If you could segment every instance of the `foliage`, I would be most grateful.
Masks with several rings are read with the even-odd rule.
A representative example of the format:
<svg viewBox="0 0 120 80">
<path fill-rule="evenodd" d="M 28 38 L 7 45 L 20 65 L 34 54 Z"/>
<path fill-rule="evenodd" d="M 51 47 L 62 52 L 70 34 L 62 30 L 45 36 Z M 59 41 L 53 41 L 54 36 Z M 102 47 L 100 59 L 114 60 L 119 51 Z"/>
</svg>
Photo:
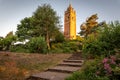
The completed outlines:
<svg viewBox="0 0 120 80">
<path fill-rule="evenodd" d="M 10 47 L 10 51 L 13 52 L 20 52 L 20 53 L 24 52 L 25 53 L 29 53 L 30 52 L 27 45 L 25 44 L 20 44 L 18 45 L 11 45 Z"/>
<path fill-rule="evenodd" d="M 109 78 L 105 76 L 100 77 L 102 76 L 97 76 L 96 74 L 97 68 L 97 64 L 101 61 L 98 59 L 94 60 L 90 60 L 86 62 L 85 63 L 81 71 L 80 71 L 73 73 L 74 74 L 66 79 L 67 80 L 89 80 L 87 79 L 92 80 L 109 80 Z"/>
<path fill-rule="evenodd" d="M 98 24 L 98 22 L 96 20 L 98 19 L 97 14 L 95 14 L 91 16 L 86 20 L 87 21 L 80 26 L 81 30 L 80 34 L 86 37 L 90 34 L 94 32 L 95 34 L 95 29 L 93 32 L 92 29 L 95 28 Z"/>
<path fill-rule="evenodd" d="M 111 22 L 106 29 L 102 32 L 100 37 L 100 41 L 104 41 L 112 45 L 109 45 L 114 48 L 112 49 L 116 48 L 119 49 L 120 47 L 120 42 L 119 44 L 120 40 L 120 25 L 119 21 L 115 21 L 117 22 Z"/>
<path fill-rule="evenodd" d="M 84 40 L 84 38 L 78 35 L 76 37 L 77 42 L 78 41 L 83 42 Z"/>
<path fill-rule="evenodd" d="M 32 24 L 33 18 L 31 17 L 26 17 L 19 22 L 21 23 L 17 25 L 17 29 L 16 34 L 20 40 L 23 40 L 28 39 L 34 35 L 32 35 L 33 29 L 33 25 Z"/>
<path fill-rule="evenodd" d="M 60 42 L 58 43 L 51 43 L 51 50 L 49 50 L 53 53 L 57 52 L 58 53 L 69 53 L 76 52 L 80 50 L 81 50 L 81 46 L 79 41 L 65 41 L 61 43 Z"/>
<path fill-rule="evenodd" d="M 119 80 L 120 78 L 120 60 L 118 55 L 116 55 L 112 56 L 114 55 L 107 57 L 103 58 L 99 58 L 92 60 L 90 60 L 86 62 L 85 63 L 83 67 L 80 71 L 73 73 L 74 74 L 66 79 L 67 80 L 89 80 L 87 79 L 92 80 Z"/>
<path fill-rule="evenodd" d="M 85 23 L 81 24 L 80 28 L 81 30 L 79 34 L 85 37 L 85 38 L 89 36 L 90 34 L 94 34 L 94 36 L 97 36 L 100 30 L 103 29 L 105 29 L 103 28 L 107 26 L 105 25 L 107 25 L 105 21 L 98 23 L 97 21 L 98 17 L 97 14 L 94 14 L 92 15 L 87 19 Z"/>
<path fill-rule="evenodd" d="M 114 22 L 116 23 L 112 23 L 110 24 L 99 33 L 99 36 L 95 37 L 96 36 L 90 36 L 87 38 L 86 39 L 84 42 L 83 49 L 84 54 L 87 56 L 89 56 L 89 55 L 94 57 L 95 56 L 102 56 L 100 55 L 108 56 L 114 53 L 115 51 L 115 49 L 119 49 L 120 47 L 119 40 L 120 42 L 120 23 L 118 22 Z"/>
<path fill-rule="evenodd" d="M 65 40 L 64 35 L 60 32 L 58 30 L 58 32 L 55 37 L 55 42 L 64 42 Z"/>
<path fill-rule="evenodd" d="M 57 12 L 53 10 L 50 5 L 45 4 L 42 6 L 38 6 L 37 10 L 35 11 L 33 15 L 34 21 L 33 21 L 35 29 L 34 27 L 35 31 L 34 31 L 36 35 L 40 36 L 40 35 L 45 37 L 46 42 L 49 50 L 50 48 L 50 39 L 52 39 L 53 38 L 56 33 L 57 35 L 57 31 L 58 32 L 60 28 L 60 24 L 58 23 L 60 23 L 59 18 L 56 13 Z"/>
<path fill-rule="evenodd" d="M 96 65 L 99 66 L 98 69 L 98 71 L 96 71 L 98 76 L 106 76 L 110 78 L 108 79 L 115 80 L 119 80 L 120 76 L 120 59 L 118 57 L 114 56 L 108 56 L 110 57 L 105 57 L 100 64 Z"/>
<path fill-rule="evenodd" d="M 11 31 L 10 33 L 8 33 L 6 37 L 2 39 L 0 39 L 0 50 L 9 50 L 9 49 L 12 44 L 16 39 L 16 35 L 15 37 Z"/>
<path fill-rule="evenodd" d="M 47 51 L 47 45 L 45 41 L 45 38 L 40 36 L 41 37 L 35 37 L 33 38 L 27 43 L 29 51 L 32 53 L 38 53 L 36 52 L 41 53 L 46 53 Z"/>
<path fill-rule="evenodd" d="M 89 60 L 85 63 L 81 71 L 79 72 L 74 73 L 71 77 L 70 77 L 65 80 L 89 80 L 87 79 L 92 80 L 119 80 L 120 78 L 120 54 L 119 50 L 120 48 L 119 44 L 120 38 L 120 24 L 117 20 L 116 22 L 113 23 L 113 22 L 107 25 L 106 26 L 106 27 L 100 29 L 99 35 L 95 36 L 93 35 L 95 34 L 89 34 L 91 35 L 87 36 L 83 42 L 83 51 L 85 56 L 90 57 L 90 59 L 94 57 L 94 60 L 93 58 L 92 62 Z"/>
<path fill-rule="evenodd" d="M 60 34 L 59 30 L 61 26 L 60 24 L 60 20 L 58 19 L 61 19 L 57 16 L 56 11 L 53 10 L 50 5 L 45 4 L 41 6 L 38 6 L 38 7 L 32 16 L 33 17 L 27 17 L 22 20 L 21 21 L 19 25 L 18 23 L 16 34 L 17 35 L 19 39 L 23 39 L 23 40 L 32 38 L 33 37 L 37 37 L 41 36 L 45 37 L 45 40 L 47 44 L 49 50 L 50 48 L 50 39 L 54 39 L 57 33 Z M 60 35 L 62 41 L 63 38 L 63 37 L 64 36 Z"/>
</svg>

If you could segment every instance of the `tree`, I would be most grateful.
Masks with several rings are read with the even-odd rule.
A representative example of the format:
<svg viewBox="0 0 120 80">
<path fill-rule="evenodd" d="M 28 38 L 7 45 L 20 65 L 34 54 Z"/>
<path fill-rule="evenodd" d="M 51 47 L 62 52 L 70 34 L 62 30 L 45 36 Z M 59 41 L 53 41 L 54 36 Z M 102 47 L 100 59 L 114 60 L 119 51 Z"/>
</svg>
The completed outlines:
<svg viewBox="0 0 120 80">
<path fill-rule="evenodd" d="M 13 31 L 10 31 L 6 36 L 6 37 L 13 36 Z"/>
<path fill-rule="evenodd" d="M 19 22 L 21 23 L 17 25 L 17 29 L 16 34 L 20 40 L 24 40 L 30 38 L 32 35 L 32 28 L 33 30 L 32 21 L 32 17 L 26 17 Z"/>
<path fill-rule="evenodd" d="M 19 38 L 24 40 L 25 39 L 31 38 L 34 37 L 38 37 L 40 36 L 45 37 L 45 40 L 47 44 L 49 50 L 50 48 L 50 39 L 55 39 L 55 36 L 56 38 L 58 32 L 59 32 L 61 26 L 60 24 L 60 20 L 59 22 L 60 17 L 58 15 L 57 17 L 56 11 L 53 10 L 50 5 L 45 4 L 41 6 L 38 6 L 38 7 L 32 16 L 33 17 L 27 17 L 22 20 L 21 21 L 19 25 L 18 23 L 16 34 Z"/>
<path fill-rule="evenodd" d="M 44 36 L 47 43 L 48 49 L 50 49 L 50 39 L 56 35 L 54 34 L 58 34 L 55 32 L 59 31 L 60 27 L 60 26 L 59 22 L 60 24 L 59 18 L 56 13 L 51 7 L 52 6 L 48 5 L 44 4 L 43 6 L 38 6 L 37 10 L 35 11 L 33 16 L 34 20 L 33 22 L 34 28 L 34 34 L 38 35 L 39 36 Z"/>
<path fill-rule="evenodd" d="M 95 37 L 102 29 L 103 31 L 106 26 L 107 28 L 107 25 L 105 21 L 103 21 L 99 23 L 97 21 L 98 17 L 97 14 L 95 14 L 91 16 L 86 20 L 87 21 L 80 26 L 81 32 L 78 34 L 81 34 L 83 36 L 88 37 L 88 35 L 93 34 Z"/>
<path fill-rule="evenodd" d="M 64 42 L 65 40 L 64 36 L 62 32 L 58 31 L 56 35 L 55 36 L 55 41 L 58 42 Z"/>
<path fill-rule="evenodd" d="M 96 20 L 98 19 L 97 14 L 95 14 L 91 16 L 86 20 L 87 21 L 80 26 L 81 31 L 80 34 L 85 36 L 86 37 L 90 34 L 94 32 L 94 33 L 96 32 L 91 30 L 96 27 L 98 24 L 98 22 Z"/>
<path fill-rule="evenodd" d="M 14 42 L 16 40 L 16 36 L 14 36 L 12 31 L 8 33 L 5 38 L 1 38 L 0 41 L 0 50 L 9 50 L 10 47 L 13 41 Z"/>
</svg>

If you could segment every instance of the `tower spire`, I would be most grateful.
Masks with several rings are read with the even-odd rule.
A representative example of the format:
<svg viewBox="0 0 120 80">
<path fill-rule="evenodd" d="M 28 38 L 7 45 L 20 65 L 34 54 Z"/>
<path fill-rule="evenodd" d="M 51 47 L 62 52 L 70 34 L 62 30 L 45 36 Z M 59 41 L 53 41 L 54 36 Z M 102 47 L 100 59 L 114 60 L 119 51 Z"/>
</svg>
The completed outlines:
<svg viewBox="0 0 120 80">
<path fill-rule="evenodd" d="M 69 1 L 69 8 L 72 7 L 71 2 L 70 0 Z"/>
<path fill-rule="evenodd" d="M 72 7 L 71 3 L 70 2 L 69 7 Z"/>
</svg>

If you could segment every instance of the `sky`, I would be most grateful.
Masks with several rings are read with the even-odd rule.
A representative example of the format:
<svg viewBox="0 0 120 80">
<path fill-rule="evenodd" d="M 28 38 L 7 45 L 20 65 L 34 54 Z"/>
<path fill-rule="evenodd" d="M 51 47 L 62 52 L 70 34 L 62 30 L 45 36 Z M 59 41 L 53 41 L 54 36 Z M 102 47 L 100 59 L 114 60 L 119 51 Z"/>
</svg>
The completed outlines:
<svg viewBox="0 0 120 80">
<path fill-rule="evenodd" d="M 38 7 L 44 4 L 50 4 L 52 7 L 57 13 L 61 18 L 61 23 L 63 26 L 64 28 L 64 13 L 71 2 L 73 9 L 76 10 L 76 26 L 77 34 L 80 30 L 80 25 L 89 17 L 93 14 L 95 14 L 97 13 L 99 18 L 98 21 L 99 22 L 106 21 L 107 23 L 111 21 L 119 20 L 120 22 L 120 0 L 0 0 L 0 36 L 1 36 L 5 37 L 7 33 L 9 33 L 11 31 L 15 32 L 17 28 L 17 24 L 20 24 L 20 22 L 23 18 L 27 17 L 31 17 L 35 11 Z"/>
</svg>

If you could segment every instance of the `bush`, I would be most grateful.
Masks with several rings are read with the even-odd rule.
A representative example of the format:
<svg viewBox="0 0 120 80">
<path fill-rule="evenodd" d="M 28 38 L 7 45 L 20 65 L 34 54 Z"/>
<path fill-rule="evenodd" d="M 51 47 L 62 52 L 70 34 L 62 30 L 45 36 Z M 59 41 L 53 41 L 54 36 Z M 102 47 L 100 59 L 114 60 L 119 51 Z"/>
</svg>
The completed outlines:
<svg viewBox="0 0 120 80">
<path fill-rule="evenodd" d="M 27 43 L 29 51 L 32 53 L 47 53 L 47 43 L 45 42 L 45 38 L 40 36 L 40 37 L 33 38 Z"/>
<path fill-rule="evenodd" d="M 61 42 L 57 43 L 51 43 L 51 48 L 50 52 L 54 52 L 53 53 L 55 52 L 60 53 L 70 53 L 79 51 L 81 49 L 80 45 L 81 46 L 79 41 L 65 41 L 63 42 L 59 43 Z"/>
<path fill-rule="evenodd" d="M 88 55 L 93 56 L 104 56 L 102 55 L 107 56 L 108 56 L 114 53 L 115 53 L 114 49 L 119 49 L 120 47 L 120 42 L 119 44 L 120 40 L 120 23 L 116 22 L 113 24 L 111 22 L 111 24 L 107 26 L 104 30 L 101 31 L 97 37 L 93 35 L 90 35 L 84 42 L 83 49 L 82 49 L 85 55 L 86 56 L 90 56 Z"/>
<path fill-rule="evenodd" d="M 81 71 L 82 72 L 77 72 L 75 73 L 70 77 L 65 80 L 89 80 L 87 79 L 92 80 L 119 80 L 120 78 L 120 56 L 119 52 L 120 46 L 120 23 L 118 22 L 114 22 L 116 23 L 112 23 L 109 25 L 104 29 L 100 32 L 98 36 L 93 35 L 93 34 L 88 36 L 83 43 L 84 43 L 83 47 L 82 51 L 83 50 L 85 56 L 90 57 L 88 56 L 93 57 L 95 57 L 94 60 L 90 61 L 90 60 L 86 62 Z M 117 53 L 114 52 L 116 51 Z"/>
<path fill-rule="evenodd" d="M 114 54 L 116 55 L 112 55 L 108 57 L 101 57 L 91 60 L 86 61 L 81 70 L 77 72 L 73 73 L 74 74 L 66 79 L 67 80 L 89 80 L 87 79 L 92 80 L 119 80 L 120 78 L 120 54 Z"/>
<path fill-rule="evenodd" d="M 89 80 L 87 79 L 92 80 L 109 80 L 109 78 L 105 76 L 97 76 L 96 72 L 97 70 L 97 64 L 101 61 L 97 59 L 95 60 L 89 61 L 85 63 L 81 71 L 80 71 L 73 73 L 74 74 L 66 79 L 67 80 Z"/>
<path fill-rule="evenodd" d="M 120 66 L 119 62 L 120 64 L 120 59 L 116 56 L 108 56 L 110 57 L 105 57 L 101 62 L 101 63 L 97 65 L 98 67 L 98 74 L 96 75 L 101 76 L 106 76 L 111 80 L 119 80 L 120 78 Z"/>
<path fill-rule="evenodd" d="M 22 52 L 29 53 L 30 52 L 27 46 L 27 45 L 20 44 L 18 45 L 11 45 L 10 47 L 10 51 L 13 52 Z"/>
<path fill-rule="evenodd" d="M 55 42 L 64 42 L 65 40 L 64 35 L 60 32 L 59 31 L 55 37 Z"/>
<path fill-rule="evenodd" d="M 9 50 L 10 47 L 12 43 L 13 42 L 17 39 L 16 38 L 15 36 L 8 36 L 2 39 L 0 39 L 0 50 L 6 50 L 4 51 Z"/>
</svg>

